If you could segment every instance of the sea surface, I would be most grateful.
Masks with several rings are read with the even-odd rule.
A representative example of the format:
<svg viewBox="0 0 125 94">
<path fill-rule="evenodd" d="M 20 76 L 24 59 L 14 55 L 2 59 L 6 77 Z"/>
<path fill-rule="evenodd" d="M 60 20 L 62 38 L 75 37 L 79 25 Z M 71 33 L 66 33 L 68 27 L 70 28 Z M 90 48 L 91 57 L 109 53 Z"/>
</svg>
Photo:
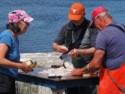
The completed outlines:
<svg viewBox="0 0 125 94">
<path fill-rule="evenodd" d="M 109 10 L 112 14 L 113 17 L 116 22 L 120 23 L 125 24 L 125 0 L 0 0 L 0 32 L 4 31 L 6 26 L 8 13 L 13 10 L 20 9 L 24 10 L 30 15 L 34 18 L 34 20 L 30 25 L 30 26 L 25 34 L 19 37 L 20 43 L 20 52 L 23 53 L 34 53 L 49 52 L 53 52 L 51 46 L 57 34 L 63 25 L 68 22 L 68 21 L 67 17 L 70 5 L 75 2 L 80 2 L 84 4 L 86 8 L 86 18 L 91 19 L 91 13 L 94 8 L 98 6 L 104 6 L 109 9 Z"/>
</svg>

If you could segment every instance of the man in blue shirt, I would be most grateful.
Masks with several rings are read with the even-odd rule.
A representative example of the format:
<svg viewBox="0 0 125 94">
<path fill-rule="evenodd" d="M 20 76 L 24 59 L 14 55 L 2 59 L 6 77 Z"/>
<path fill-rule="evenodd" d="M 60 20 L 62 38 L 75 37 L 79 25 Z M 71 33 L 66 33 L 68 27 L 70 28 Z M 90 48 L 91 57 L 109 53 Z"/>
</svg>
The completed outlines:
<svg viewBox="0 0 125 94">
<path fill-rule="evenodd" d="M 98 70 L 98 69 L 102 69 L 100 71 L 100 79 L 99 83 L 98 94 L 124 94 L 125 92 L 125 74 L 124 76 L 125 70 L 125 29 L 123 25 L 118 24 L 115 22 L 113 20 L 111 15 L 107 9 L 101 6 L 102 7 L 98 7 L 93 10 L 92 15 L 93 21 L 96 27 L 97 28 L 102 31 L 98 34 L 96 41 L 96 52 L 95 52 L 93 60 L 86 66 L 80 69 L 77 69 L 72 72 L 71 75 L 82 75 L 85 73 L 86 73 Z"/>
</svg>

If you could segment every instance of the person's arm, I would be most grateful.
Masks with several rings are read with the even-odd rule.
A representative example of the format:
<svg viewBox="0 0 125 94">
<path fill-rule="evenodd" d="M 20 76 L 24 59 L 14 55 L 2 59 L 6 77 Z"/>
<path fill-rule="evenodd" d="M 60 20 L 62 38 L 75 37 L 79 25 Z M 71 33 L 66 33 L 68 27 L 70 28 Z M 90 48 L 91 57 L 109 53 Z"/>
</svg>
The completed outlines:
<svg viewBox="0 0 125 94">
<path fill-rule="evenodd" d="M 64 53 L 68 51 L 68 49 L 63 46 L 58 44 L 54 42 L 52 45 L 53 50 L 60 53 Z"/>
<path fill-rule="evenodd" d="M 93 60 L 84 68 L 83 67 L 83 71 L 87 73 L 88 72 L 92 72 L 97 70 L 101 68 L 100 67 L 103 61 L 103 56 L 104 58 L 105 52 L 102 50 L 96 50 L 96 52 L 95 52 Z"/>
<path fill-rule="evenodd" d="M 88 62 L 88 65 L 80 69 L 77 69 L 72 72 L 71 75 L 77 75 L 81 76 L 85 73 L 92 72 L 98 70 L 100 68 L 101 64 L 103 61 L 103 60 L 106 50 L 107 46 L 106 48 L 107 42 L 108 39 L 109 41 L 109 37 L 106 36 L 105 31 L 102 31 L 102 32 L 98 34 L 96 41 L 96 47 L 95 45 L 96 49 L 93 59 L 89 64 Z"/>
<path fill-rule="evenodd" d="M 78 55 L 87 55 L 94 54 L 95 51 L 95 47 L 90 47 L 92 48 L 84 49 L 78 49 L 78 53 L 77 51 Z"/>
<path fill-rule="evenodd" d="M 97 71 L 100 67 L 103 60 L 103 59 L 105 52 L 102 50 L 97 50 L 94 55 L 94 57 L 92 61 L 86 66 L 85 67 L 76 69 L 72 71 L 70 75 L 73 76 L 77 75 L 75 76 L 81 76 L 86 73 Z"/>
<path fill-rule="evenodd" d="M 59 52 L 58 46 L 60 46 L 58 44 L 54 42 L 52 45 L 52 49 L 57 52 Z"/>
<path fill-rule="evenodd" d="M 67 24 L 63 26 L 55 39 L 52 45 L 52 49 L 57 52 L 64 53 L 68 50 L 66 49 L 61 45 L 65 44 L 65 35 L 67 28 Z"/>
<path fill-rule="evenodd" d="M 81 40 L 81 44 L 79 48 L 80 49 L 74 49 L 71 51 L 70 52 L 71 57 L 75 57 L 85 55 L 89 55 L 94 54 L 95 50 L 95 43 L 98 32 L 97 29 L 88 29 L 85 34 L 84 37 L 85 35 L 85 39 L 83 38 L 82 42 Z M 89 46 L 90 44 L 90 48 L 84 49 L 84 46 L 86 45 L 84 45 L 87 41 L 89 43 L 90 42 Z"/>
<path fill-rule="evenodd" d="M 22 63 L 13 62 L 5 58 L 7 53 L 9 49 L 7 45 L 3 43 L 0 43 L 0 66 L 7 68 L 14 68 L 21 69 L 25 72 L 27 72 L 31 71 L 30 67 L 29 69 L 28 66 Z"/>
<path fill-rule="evenodd" d="M 75 57 L 79 56 L 86 55 L 94 54 L 95 50 L 95 47 L 90 47 L 92 48 L 84 49 L 74 49 L 70 51 L 70 53 L 71 57 Z"/>
<path fill-rule="evenodd" d="M 88 35 L 90 43 L 90 48 L 84 49 L 78 49 L 78 54 L 81 55 L 88 55 L 96 53 L 95 52 L 95 45 L 97 36 L 99 32 L 96 28 L 89 28 L 87 32 L 89 33 L 89 37 Z M 82 44 L 81 43 L 81 45 L 82 45 Z"/>
</svg>

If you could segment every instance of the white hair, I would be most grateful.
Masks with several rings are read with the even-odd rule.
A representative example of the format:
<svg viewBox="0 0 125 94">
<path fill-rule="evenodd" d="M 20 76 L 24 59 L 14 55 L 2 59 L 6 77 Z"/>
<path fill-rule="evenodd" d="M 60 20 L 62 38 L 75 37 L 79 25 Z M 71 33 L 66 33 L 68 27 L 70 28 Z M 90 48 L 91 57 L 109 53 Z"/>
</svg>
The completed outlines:
<svg viewBox="0 0 125 94">
<path fill-rule="evenodd" d="M 105 11 L 101 13 L 97 16 L 99 16 L 99 15 L 103 17 L 107 17 L 112 18 L 111 14 L 107 11 Z"/>
</svg>

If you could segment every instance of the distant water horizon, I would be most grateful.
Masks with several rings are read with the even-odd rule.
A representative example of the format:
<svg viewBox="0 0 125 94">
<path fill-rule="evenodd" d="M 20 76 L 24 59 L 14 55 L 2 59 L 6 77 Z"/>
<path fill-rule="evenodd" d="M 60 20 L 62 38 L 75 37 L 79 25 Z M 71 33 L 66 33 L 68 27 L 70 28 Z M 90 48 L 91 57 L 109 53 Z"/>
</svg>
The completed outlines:
<svg viewBox="0 0 125 94">
<path fill-rule="evenodd" d="M 50 0 L 2 0 L 0 4 L 0 32 L 4 31 L 6 26 L 8 13 L 13 10 L 20 9 L 25 10 L 28 14 L 34 18 L 34 20 L 35 21 L 31 22 L 30 26 L 25 34 L 19 37 L 20 45 L 20 52 L 23 53 L 32 53 L 49 52 L 53 52 L 51 46 L 57 34 L 60 30 L 63 25 L 68 22 L 68 21 L 67 17 L 70 5 L 75 2 L 81 2 L 86 8 L 86 15 L 85 17 L 91 20 L 91 13 L 94 8 L 98 6 L 104 6 L 107 8 L 108 8 L 112 15 L 114 20 L 115 21 L 119 23 L 125 24 L 125 9 L 124 4 L 125 6 L 125 1 L 123 0 L 52 0 L 54 1 Z"/>
</svg>

